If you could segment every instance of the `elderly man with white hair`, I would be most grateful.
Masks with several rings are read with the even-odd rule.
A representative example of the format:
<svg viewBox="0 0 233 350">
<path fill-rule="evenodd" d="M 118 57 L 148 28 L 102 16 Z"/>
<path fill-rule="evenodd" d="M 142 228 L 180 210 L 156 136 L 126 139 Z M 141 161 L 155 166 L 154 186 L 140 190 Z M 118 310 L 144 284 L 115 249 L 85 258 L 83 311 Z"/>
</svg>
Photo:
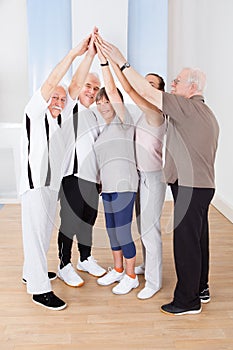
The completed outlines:
<svg viewBox="0 0 233 350">
<path fill-rule="evenodd" d="M 27 292 L 32 295 L 32 301 L 36 304 L 54 310 L 62 310 L 68 305 L 53 293 L 50 280 L 56 278 L 56 274 L 52 272 L 48 273 L 47 256 L 54 223 L 59 190 L 64 171 L 64 162 L 72 135 L 72 112 L 84 83 L 92 61 L 90 51 L 93 45 L 93 39 L 91 33 L 74 48 L 70 50 L 67 54 L 55 67 L 42 85 L 33 95 L 25 108 L 23 122 L 21 156 L 22 154 L 20 191 L 21 199 L 23 244 L 24 254 L 23 281 L 27 286 Z M 86 53 L 73 76 L 67 92 L 61 81 L 75 59 Z"/>
<path fill-rule="evenodd" d="M 156 106 L 165 114 L 169 116 L 165 166 L 164 170 L 166 182 L 170 185 L 174 200 L 174 255 L 177 278 L 173 301 L 168 304 L 162 305 L 161 311 L 168 314 L 179 315 L 200 313 L 202 309 L 201 304 L 210 301 L 208 281 L 209 269 L 209 243 L 208 210 L 215 191 L 214 170 L 214 164 L 219 132 L 218 124 L 213 113 L 204 101 L 203 93 L 205 86 L 205 74 L 198 69 L 184 68 L 172 83 L 171 93 L 163 92 L 151 86 L 148 81 L 134 70 L 115 46 L 103 40 L 102 45 L 102 50 L 104 54 L 118 65 L 125 76 L 137 92 L 152 104 Z"/>
</svg>

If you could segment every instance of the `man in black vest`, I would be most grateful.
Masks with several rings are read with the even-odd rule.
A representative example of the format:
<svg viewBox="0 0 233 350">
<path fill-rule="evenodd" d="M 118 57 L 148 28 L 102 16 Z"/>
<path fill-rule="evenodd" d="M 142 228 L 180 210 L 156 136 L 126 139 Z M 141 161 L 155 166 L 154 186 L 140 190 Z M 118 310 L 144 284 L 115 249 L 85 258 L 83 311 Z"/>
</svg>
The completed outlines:
<svg viewBox="0 0 233 350">
<path fill-rule="evenodd" d="M 58 277 L 68 285 L 74 287 L 79 287 L 83 285 L 84 281 L 76 272 L 71 262 L 71 256 L 73 240 L 74 234 L 77 239 L 77 243 L 80 256 L 77 266 L 78 270 L 87 272 L 98 277 L 106 273 L 105 269 L 98 265 L 96 261 L 91 254 L 93 227 L 96 219 L 99 199 L 99 179 L 97 166 L 95 156 L 93 149 L 93 145 L 99 134 L 99 129 L 97 119 L 95 115 L 89 108 L 95 100 L 96 95 L 100 87 L 100 81 L 98 77 L 95 73 L 88 73 L 85 83 L 78 97 L 78 102 L 74 109 L 74 120 L 75 142 L 72 148 L 72 155 L 66 176 L 63 178 L 60 196 L 61 212 L 60 210 L 61 224 L 58 236 L 58 244 L 60 264 L 58 268 Z M 93 59 L 96 52 L 95 47 L 93 49 Z"/>
</svg>

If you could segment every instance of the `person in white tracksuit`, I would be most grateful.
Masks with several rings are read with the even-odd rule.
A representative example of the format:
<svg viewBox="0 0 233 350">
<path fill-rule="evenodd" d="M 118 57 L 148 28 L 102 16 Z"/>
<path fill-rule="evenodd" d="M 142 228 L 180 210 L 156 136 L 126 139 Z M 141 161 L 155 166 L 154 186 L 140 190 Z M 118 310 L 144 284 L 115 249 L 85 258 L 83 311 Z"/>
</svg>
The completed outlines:
<svg viewBox="0 0 233 350">
<path fill-rule="evenodd" d="M 60 310 L 66 308 L 66 303 L 55 295 L 52 290 L 48 274 L 47 257 L 56 211 L 58 195 L 63 174 L 63 165 L 72 133 L 72 110 L 76 102 L 77 96 L 86 78 L 82 73 L 89 70 L 92 61 L 89 57 L 89 51 L 93 45 L 93 35 L 92 33 L 66 55 L 60 63 L 55 67 L 41 87 L 32 97 L 25 108 L 22 131 L 22 151 L 20 192 L 22 212 L 22 227 L 24 256 L 23 279 L 27 284 L 27 292 L 32 295 L 32 302 L 53 310 Z M 75 72 L 67 91 L 60 83 L 65 74 L 76 57 L 86 53 L 84 58 Z M 83 69 L 86 65 L 88 69 Z"/>
</svg>

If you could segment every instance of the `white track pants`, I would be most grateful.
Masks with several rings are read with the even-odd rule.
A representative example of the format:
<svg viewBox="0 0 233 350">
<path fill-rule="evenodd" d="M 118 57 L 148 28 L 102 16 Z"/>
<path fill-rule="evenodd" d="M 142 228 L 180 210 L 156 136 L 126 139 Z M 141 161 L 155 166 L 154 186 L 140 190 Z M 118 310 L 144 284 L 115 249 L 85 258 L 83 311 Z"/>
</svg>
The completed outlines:
<svg viewBox="0 0 233 350">
<path fill-rule="evenodd" d="M 27 282 L 27 292 L 31 294 L 42 294 L 51 291 L 51 285 L 48 277 L 47 254 L 49 248 L 56 212 L 58 192 L 51 190 L 47 187 L 30 190 L 23 194 L 21 198 L 22 220 L 23 243 L 24 255 L 23 278 L 25 278 Z"/>
<path fill-rule="evenodd" d="M 162 243 L 161 234 L 160 219 L 165 198 L 166 184 L 161 181 L 161 170 L 156 172 L 140 173 L 140 218 L 139 220 L 140 224 L 139 231 L 141 235 L 142 246 L 145 266 L 145 278 L 146 282 L 144 285 L 157 291 L 161 288 L 162 284 Z"/>
</svg>

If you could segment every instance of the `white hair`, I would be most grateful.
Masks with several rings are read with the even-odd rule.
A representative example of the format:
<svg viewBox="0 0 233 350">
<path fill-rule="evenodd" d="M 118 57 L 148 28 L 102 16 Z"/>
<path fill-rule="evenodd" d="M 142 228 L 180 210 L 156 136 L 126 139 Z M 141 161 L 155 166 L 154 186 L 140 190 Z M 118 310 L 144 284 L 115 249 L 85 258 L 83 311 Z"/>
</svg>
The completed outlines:
<svg viewBox="0 0 233 350">
<path fill-rule="evenodd" d="M 100 78 L 98 74 L 99 73 L 93 72 L 89 72 L 88 74 L 94 75 L 99 81 L 100 83 Z"/>
<path fill-rule="evenodd" d="M 59 84 L 58 83 L 57 87 L 62 87 L 65 91 L 67 96 L 68 90 L 68 86 L 64 83 L 63 82 Z"/>
<path fill-rule="evenodd" d="M 188 82 L 191 83 L 195 83 L 197 87 L 197 92 L 202 92 L 205 90 L 206 84 L 206 76 L 204 72 L 203 72 L 198 68 L 184 68 L 187 69 L 189 73 Z"/>
</svg>

